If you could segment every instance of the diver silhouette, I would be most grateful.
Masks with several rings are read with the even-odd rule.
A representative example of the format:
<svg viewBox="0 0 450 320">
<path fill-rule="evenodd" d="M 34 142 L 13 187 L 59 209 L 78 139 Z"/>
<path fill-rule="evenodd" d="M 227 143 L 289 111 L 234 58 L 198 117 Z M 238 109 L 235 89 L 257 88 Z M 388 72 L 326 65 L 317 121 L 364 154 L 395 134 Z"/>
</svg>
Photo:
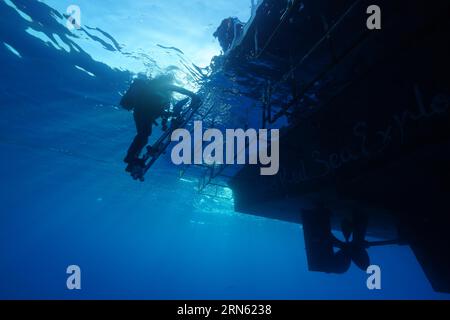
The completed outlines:
<svg viewBox="0 0 450 320">
<path fill-rule="evenodd" d="M 193 100 L 191 104 L 201 101 L 196 94 L 183 88 L 173 85 L 175 78 L 171 75 L 163 75 L 150 79 L 145 79 L 139 78 L 134 80 L 130 87 L 120 101 L 120 105 L 127 110 L 132 111 L 136 127 L 137 133 L 129 148 L 126 156 L 124 162 L 128 164 L 126 170 L 128 172 L 133 172 L 136 167 L 142 167 L 145 165 L 144 160 L 139 158 L 142 149 L 146 146 L 151 135 L 153 125 L 158 125 L 156 120 L 161 118 L 163 132 L 167 130 L 167 122 L 170 117 L 175 117 L 179 114 L 180 110 L 169 111 L 172 100 L 172 94 L 176 92 L 189 97 Z M 183 100 L 184 104 L 187 99 Z"/>
</svg>

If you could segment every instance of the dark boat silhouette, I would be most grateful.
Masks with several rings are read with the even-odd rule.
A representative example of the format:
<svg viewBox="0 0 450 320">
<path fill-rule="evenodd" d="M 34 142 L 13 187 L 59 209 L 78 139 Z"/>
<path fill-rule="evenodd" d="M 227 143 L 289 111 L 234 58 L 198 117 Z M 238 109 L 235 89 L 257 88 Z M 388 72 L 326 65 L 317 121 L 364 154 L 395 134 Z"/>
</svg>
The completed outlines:
<svg viewBox="0 0 450 320">
<path fill-rule="evenodd" d="M 408 6 L 394 1 L 377 1 L 383 12 L 382 30 L 369 30 L 366 25 L 366 10 L 371 1 L 291 1 L 286 7 L 286 1 L 268 0 L 261 2 L 241 35 L 237 35 L 219 64 L 221 68 L 218 73 L 232 74 L 240 86 L 247 87 L 246 96 L 261 102 L 261 127 L 283 128 L 280 140 L 280 172 L 274 176 L 260 176 L 258 167 L 247 165 L 232 177 L 229 183 L 233 191 L 236 211 L 259 216 L 303 224 L 309 270 L 339 273 L 345 271 L 351 259 L 364 270 L 369 261 L 365 248 L 371 246 L 364 237 L 373 236 L 382 240 L 371 245 L 398 244 L 410 245 L 435 291 L 450 292 L 449 218 L 450 170 L 449 62 L 450 52 L 448 42 L 449 21 L 445 14 L 450 11 L 448 1 L 435 1 L 432 6 L 427 1 L 409 1 Z M 331 229 L 342 231 L 346 240 L 337 243 Z M 353 244 L 349 239 L 352 232 L 358 234 Z M 360 225 L 355 230 L 350 225 Z"/>
</svg>

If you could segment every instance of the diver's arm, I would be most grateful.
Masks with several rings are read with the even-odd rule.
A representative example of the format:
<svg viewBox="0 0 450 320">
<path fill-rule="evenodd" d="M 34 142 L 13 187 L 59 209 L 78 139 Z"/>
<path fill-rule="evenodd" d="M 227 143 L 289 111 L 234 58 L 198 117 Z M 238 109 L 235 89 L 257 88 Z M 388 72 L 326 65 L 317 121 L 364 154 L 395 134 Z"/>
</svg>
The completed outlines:
<svg viewBox="0 0 450 320">
<path fill-rule="evenodd" d="M 171 91 L 176 92 L 190 97 L 193 99 L 199 99 L 199 97 L 194 93 L 190 91 L 180 87 L 173 85 L 171 85 L 167 88 Z"/>
</svg>

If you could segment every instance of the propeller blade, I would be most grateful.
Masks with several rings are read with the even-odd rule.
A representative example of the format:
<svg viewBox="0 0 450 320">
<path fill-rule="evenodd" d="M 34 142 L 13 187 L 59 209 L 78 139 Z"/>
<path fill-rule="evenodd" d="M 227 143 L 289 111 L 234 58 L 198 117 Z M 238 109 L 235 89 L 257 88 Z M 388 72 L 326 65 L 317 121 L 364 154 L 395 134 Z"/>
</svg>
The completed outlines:
<svg viewBox="0 0 450 320">
<path fill-rule="evenodd" d="M 367 215 L 355 213 L 353 216 L 353 226 L 354 228 L 353 233 L 353 237 L 352 241 L 358 245 L 364 243 L 367 230 L 368 223 L 368 219 Z"/>
<path fill-rule="evenodd" d="M 355 264 L 357 267 L 364 271 L 368 270 L 367 269 L 370 265 L 370 258 L 368 252 L 362 247 L 356 247 L 351 250 L 351 259 Z"/>
<path fill-rule="evenodd" d="M 345 273 L 350 267 L 351 263 L 351 259 L 350 252 L 347 250 L 343 249 L 334 254 L 334 268 L 333 272 L 338 273 Z"/>
<path fill-rule="evenodd" d="M 351 221 L 347 219 L 343 219 L 341 223 L 341 228 L 344 238 L 346 242 L 349 242 L 350 237 L 353 231 L 353 229 Z"/>
</svg>

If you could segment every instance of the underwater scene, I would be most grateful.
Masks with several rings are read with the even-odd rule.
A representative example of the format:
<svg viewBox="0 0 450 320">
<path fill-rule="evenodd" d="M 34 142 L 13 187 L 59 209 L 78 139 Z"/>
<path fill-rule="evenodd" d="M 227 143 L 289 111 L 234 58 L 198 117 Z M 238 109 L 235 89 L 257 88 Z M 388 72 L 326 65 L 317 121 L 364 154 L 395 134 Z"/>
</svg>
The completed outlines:
<svg viewBox="0 0 450 320">
<path fill-rule="evenodd" d="M 450 283 L 450 154 L 449 1 L 283 0 L 0 0 L 0 299 L 63 299 L 188 300 L 235 299 L 258 300 L 425 299 L 450 300 Z"/>
</svg>

